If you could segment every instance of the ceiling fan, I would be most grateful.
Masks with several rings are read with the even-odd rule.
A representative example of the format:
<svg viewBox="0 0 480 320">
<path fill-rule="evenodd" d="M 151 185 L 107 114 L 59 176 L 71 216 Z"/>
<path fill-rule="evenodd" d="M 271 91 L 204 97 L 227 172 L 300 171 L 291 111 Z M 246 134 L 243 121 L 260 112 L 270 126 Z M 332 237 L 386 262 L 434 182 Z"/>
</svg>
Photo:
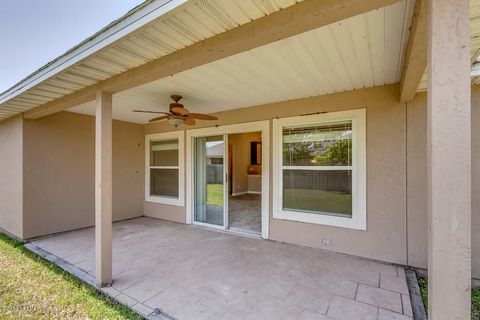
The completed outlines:
<svg viewBox="0 0 480 320">
<path fill-rule="evenodd" d="M 191 113 L 185 108 L 183 104 L 179 103 L 183 96 L 177 95 L 171 95 L 171 97 L 174 102 L 169 104 L 169 112 L 165 112 L 144 110 L 133 110 L 133 112 L 149 113 L 158 114 L 163 114 L 163 116 L 153 118 L 148 121 L 150 123 L 166 120 L 171 124 L 177 126 L 181 124 L 191 125 L 195 125 L 195 119 L 202 120 L 216 120 L 219 118 L 207 114 L 195 113 Z"/>
</svg>

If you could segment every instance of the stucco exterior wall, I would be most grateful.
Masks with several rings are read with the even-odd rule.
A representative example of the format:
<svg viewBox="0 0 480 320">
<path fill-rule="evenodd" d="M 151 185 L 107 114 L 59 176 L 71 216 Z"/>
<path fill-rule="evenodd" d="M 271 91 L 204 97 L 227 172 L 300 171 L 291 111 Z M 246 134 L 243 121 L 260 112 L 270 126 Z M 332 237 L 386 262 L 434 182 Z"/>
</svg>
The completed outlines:
<svg viewBox="0 0 480 320">
<path fill-rule="evenodd" d="M 274 219 L 270 211 L 270 235 L 271 239 L 342 252 L 350 254 L 423 268 L 427 268 L 427 204 L 426 116 L 427 98 L 426 93 L 419 93 L 411 103 L 398 103 L 398 85 L 380 87 L 356 91 L 240 109 L 218 113 L 220 119 L 216 124 L 220 125 L 285 117 L 315 112 L 344 110 L 367 107 L 367 232 Z M 480 279 L 480 125 L 480 87 L 472 87 L 472 94 L 472 232 L 472 276 Z M 176 206 L 175 210 L 157 204 L 148 204 L 149 210 L 155 210 L 157 216 L 176 221 L 184 221 L 185 208 Z M 169 131 L 173 128 L 164 122 L 145 126 L 145 134 Z M 321 244 L 323 239 L 331 239 L 331 245 L 327 247 Z M 196 127 L 212 126 L 208 122 L 199 122 Z"/>
<path fill-rule="evenodd" d="M 94 117 L 65 112 L 61 112 L 38 120 L 24 120 L 24 238 L 29 238 L 94 225 L 94 212 L 95 128 Z M 113 130 L 113 220 L 119 220 L 141 216 L 143 211 L 144 136 L 143 135 L 143 126 L 114 120 Z"/>
<path fill-rule="evenodd" d="M 426 149 L 426 93 L 417 94 L 414 101 L 407 103 L 398 103 L 398 84 L 381 87 L 239 109 L 218 113 L 220 120 L 213 124 L 224 125 L 261 120 L 271 120 L 277 117 L 286 117 L 315 112 L 348 110 L 358 108 L 367 108 L 367 231 L 361 231 L 275 219 L 270 209 L 270 239 L 288 242 L 423 268 L 427 268 Z M 17 117 L 0 123 L 0 166 L 9 169 L 0 171 L 0 191 L 0 226 L 16 236 L 27 238 L 93 225 L 94 221 L 94 117 L 63 112 L 31 122 Z M 115 121 L 113 128 L 113 218 L 119 220 L 143 215 L 185 223 L 185 207 L 163 205 L 144 201 L 144 135 L 173 130 L 168 123 L 157 123 L 144 126 Z M 480 88 L 472 87 L 472 276 L 480 279 L 480 125 Z M 212 126 L 212 122 L 200 121 L 195 128 Z M 330 246 L 323 246 L 322 239 L 332 240 Z M 22 220 L 22 189 L 24 214 Z"/>
<path fill-rule="evenodd" d="M 427 234 L 428 221 L 427 212 L 427 140 L 426 136 L 427 108 L 427 93 L 419 93 L 412 102 L 408 103 L 407 110 L 407 201 L 408 249 L 408 265 L 425 269 L 427 268 L 427 255 L 428 251 Z M 480 124 L 480 87 L 473 86 L 472 91 L 472 206 L 472 277 L 480 280 Z"/>
<path fill-rule="evenodd" d="M 403 264 L 407 263 L 406 216 L 406 104 L 398 102 L 398 85 L 380 87 L 317 97 L 252 107 L 217 113 L 220 120 L 215 123 L 221 125 L 261 120 L 269 120 L 279 117 L 287 117 L 316 112 L 348 110 L 358 108 L 367 108 L 367 189 L 368 231 L 359 231 L 276 219 L 272 219 L 272 214 L 270 210 L 270 239 L 337 251 L 370 258 Z M 146 134 L 171 131 L 173 127 L 163 122 L 144 126 Z M 156 212 L 165 212 L 171 208 L 158 204 L 147 204 L 156 208 Z M 195 128 L 212 126 L 212 123 L 200 120 Z M 322 245 L 322 239 L 331 239 L 331 245 L 327 247 Z M 175 214 L 185 214 L 184 208 L 178 208 Z"/>
<path fill-rule="evenodd" d="M 22 220 L 22 201 L 23 183 L 22 179 L 23 173 L 22 165 L 23 161 L 22 131 L 23 125 L 23 120 L 21 115 L 16 117 L 2 121 L 0 121 L 0 228 L 21 239 L 23 235 Z"/>
<path fill-rule="evenodd" d="M 407 207 L 408 255 L 407 260 L 409 265 L 426 269 L 427 267 L 427 239 L 428 235 L 427 230 L 427 160 L 427 134 L 426 130 L 427 118 L 427 98 L 426 93 L 419 93 L 415 99 L 407 104 Z"/>
<path fill-rule="evenodd" d="M 472 229 L 471 233 L 472 235 L 472 273 L 475 278 L 480 279 L 480 87 L 474 86 L 472 89 L 472 218 L 471 216 L 472 224 Z"/>
</svg>

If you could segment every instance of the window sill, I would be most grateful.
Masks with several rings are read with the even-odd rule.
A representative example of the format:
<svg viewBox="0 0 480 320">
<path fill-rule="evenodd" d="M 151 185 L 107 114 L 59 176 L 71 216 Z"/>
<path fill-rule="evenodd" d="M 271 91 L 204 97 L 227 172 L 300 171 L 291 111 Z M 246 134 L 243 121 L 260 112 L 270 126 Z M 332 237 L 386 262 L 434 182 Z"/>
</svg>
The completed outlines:
<svg viewBox="0 0 480 320">
<path fill-rule="evenodd" d="M 320 214 L 292 211 L 278 210 L 273 212 L 273 219 L 292 221 L 299 222 L 329 226 L 337 227 L 356 230 L 365 231 L 367 230 L 366 225 L 366 221 L 362 221 L 361 219 L 355 219 L 355 216 L 352 218 L 338 216 L 325 214 Z"/>
<path fill-rule="evenodd" d="M 185 206 L 184 203 L 183 199 L 179 198 L 158 197 L 154 196 L 148 196 L 145 198 L 145 202 L 161 204 L 168 205 L 183 207 Z"/>
</svg>

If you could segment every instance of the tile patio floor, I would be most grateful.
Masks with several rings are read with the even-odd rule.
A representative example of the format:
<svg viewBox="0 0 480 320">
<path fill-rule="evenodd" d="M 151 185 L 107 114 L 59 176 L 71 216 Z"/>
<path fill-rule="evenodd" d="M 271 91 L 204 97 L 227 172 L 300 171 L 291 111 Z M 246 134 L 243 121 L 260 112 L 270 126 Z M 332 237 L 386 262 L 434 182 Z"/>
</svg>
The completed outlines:
<svg viewBox="0 0 480 320">
<path fill-rule="evenodd" d="M 365 260 L 345 255 L 293 245 L 207 230 L 201 228 L 142 217 L 135 219 L 114 223 L 113 232 L 114 279 L 113 286 L 104 290 L 122 302 L 145 314 L 149 314 L 153 309 L 159 308 L 174 319 L 342 319 L 362 320 L 411 319 L 411 306 L 403 268 Z M 86 228 L 31 241 L 35 245 L 94 276 L 94 228 Z"/>
</svg>

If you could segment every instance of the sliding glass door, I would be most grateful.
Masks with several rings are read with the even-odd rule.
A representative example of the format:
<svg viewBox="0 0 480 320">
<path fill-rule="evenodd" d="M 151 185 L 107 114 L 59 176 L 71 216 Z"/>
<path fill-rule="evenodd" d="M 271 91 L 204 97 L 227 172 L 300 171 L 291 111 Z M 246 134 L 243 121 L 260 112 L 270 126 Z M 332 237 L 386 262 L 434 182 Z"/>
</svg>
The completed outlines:
<svg viewBox="0 0 480 320">
<path fill-rule="evenodd" d="M 224 135 L 218 135 L 220 136 L 201 137 L 194 138 L 194 222 L 201 223 L 222 227 L 226 227 L 225 209 L 226 205 L 226 163 L 225 150 L 226 143 Z"/>
</svg>

